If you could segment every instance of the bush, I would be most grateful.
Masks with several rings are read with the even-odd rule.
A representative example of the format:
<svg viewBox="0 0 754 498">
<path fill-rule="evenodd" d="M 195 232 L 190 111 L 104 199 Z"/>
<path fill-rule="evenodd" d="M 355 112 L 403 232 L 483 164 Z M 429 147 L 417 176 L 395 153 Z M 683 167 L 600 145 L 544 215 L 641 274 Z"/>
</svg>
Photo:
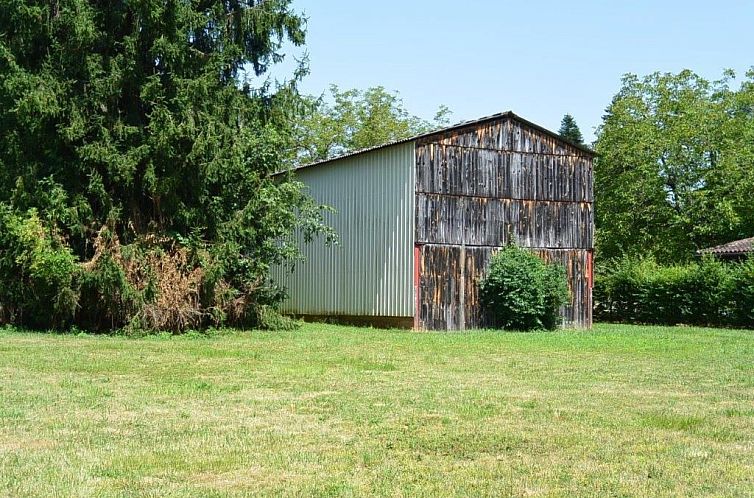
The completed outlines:
<svg viewBox="0 0 754 498">
<path fill-rule="evenodd" d="M 487 274 L 480 284 L 480 300 L 492 319 L 495 326 L 515 330 L 554 329 L 560 321 L 559 309 L 569 301 L 569 293 L 564 269 L 560 265 L 546 263 L 530 251 L 511 245 L 493 255 Z"/>
<path fill-rule="evenodd" d="M 736 266 L 731 279 L 731 304 L 730 323 L 736 326 L 754 328 L 754 256 L 751 256 L 747 261 Z"/>
<path fill-rule="evenodd" d="M 10 324 L 39 329 L 64 329 L 73 326 L 86 331 L 103 331 L 125 329 L 132 332 L 183 331 L 221 325 L 273 329 L 294 329 L 298 323 L 280 315 L 274 306 L 282 300 L 283 294 L 262 279 L 230 286 L 227 281 L 227 269 L 220 268 L 207 249 L 185 246 L 168 237 L 144 236 L 129 244 L 122 245 L 118 236 L 107 226 L 101 228 L 92 244 L 93 256 L 85 262 L 78 262 L 50 221 L 41 219 L 34 210 L 18 213 L 0 203 L 0 325 Z"/>
<path fill-rule="evenodd" d="M 75 280 L 78 274 L 76 259 L 56 231 L 45 226 L 34 209 L 20 215 L 0 204 L 0 324 L 13 323 L 43 329 L 67 326 L 71 321 L 77 308 L 79 295 Z"/>
<path fill-rule="evenodd" d="M 650 259 L 640 260 L 625 259 L 614 263 L 612 267 L 598 271 L 593 294 L 595 303 L 594 315 L 596 320 L 627 323 L 643 323 L 672 325 L 681 324 L 709 326 L 754 326 L 754 262 L 750 261 L 742 264 L 725 264 L 709 256 L 700 261 L 685 265 L 662 266 Z"/>
<path fill-rule="evenodd" d="M 287 331 L 299 329 L 302 322 L 287 316 L 281 314 L 275 307 L 268 305 L 261 305 L 256 309 L 255 328 L 262 330 L 270 330 Z"/>
</svg>

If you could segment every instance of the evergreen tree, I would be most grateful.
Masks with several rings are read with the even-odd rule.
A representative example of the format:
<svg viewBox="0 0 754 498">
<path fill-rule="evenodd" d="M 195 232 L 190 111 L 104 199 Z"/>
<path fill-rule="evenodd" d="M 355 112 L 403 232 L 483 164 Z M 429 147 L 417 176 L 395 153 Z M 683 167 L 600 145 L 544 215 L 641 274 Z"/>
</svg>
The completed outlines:
<svg viewBox="0 0 754 498">
<path fill-rule="evenodd" d="M 305 68 L 300 68 L 289 83 L 273 86 L 266 80 L 269 67 L 283 59 L 282 44 L 303 45 L 305 19 L 288 8 L 291 0 L 183 0 L 108 2 L 93 0 L 0 0 L 0 205 L 13 224 L 13 215 L 42 225 L 80 264 L 97 256 L 95 239 L 105 230 L 122 245 L 159 240 L 164 247 L 180 246 L 203 249 L 202 268 L 210 283 L 202 284 L 202 297 L 220 290 L 237 304 L 257 302 L 268 266 L 294 254 L 291 246 L 278 243 L 301 219 L 310 233 L 323 227 L 317 210 L 298 183 L 273 179 L 272 174 L 285 168 L 291 145 L 291 131 L 298 103 L 295 83 Z M 83 300 L 87 294 L 81 286 L 97 279 L 74 279 L 72 292 Z M 14 298 L 0 293 L 0 311 L 17 308 Z M 8 261 L 0 266 L 12 274 L 18 262 Z M 91 300 L 93 307 L 106 291 L 99 289 Z M 0 247 L 0 257 L 13 253 L 6 247 Z M 76 313 L 87 312 L 82 300 Z"/>
<path fill-rule="evenodd" d="M 575 120 L 570 114 L 565 114 L 561 122 L 560 128 L 558 132 L 563 138 L 577 144 L 583 144 L 583 137 Z"/>
</svg>

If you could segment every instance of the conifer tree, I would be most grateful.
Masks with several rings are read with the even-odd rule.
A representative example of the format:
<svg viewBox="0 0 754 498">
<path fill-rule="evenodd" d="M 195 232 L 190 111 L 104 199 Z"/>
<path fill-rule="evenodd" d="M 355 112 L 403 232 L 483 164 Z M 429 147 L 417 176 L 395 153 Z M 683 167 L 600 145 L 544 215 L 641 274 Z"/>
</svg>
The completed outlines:
<svg viewBox="0 0 754 498">
<path fill-rule="evenodd" d="M 166 0 L 157 2 L 141 0 L 103 2 L 96 0 L 0 0 L 0 208 L 12 219 L 33 216 L 82 264 L 95 256 L 95 239 L 104 227 L 123 245 L 145 240 L 166 240 L 206 252 L 204 274 L 222 284 L 225 294 L 241 304 L 255 301 L 269 265 L 292 255 L 293 248 L 277 242 L 302 221 L 309 231 L 322 228 L 318 209 L 304 193 L 301 185 L 271 175 L 285 168 L 290 152 L 290 135 L 299 101 L 295 84 L 306 68 L 300 68 L 287 84 L 273 85 L 268 80 L 269 67 L 283 59 L 283 44 L 302 45 L 305 39 L 305 19 L 290 9 L 290 0 Z M 14 309 L 13 296 L 0 295 L 0 309 Z M 9 260 L 0 270 L 17 271 L 16 262 Z M 85 299 L 75 279 L 73 292 Z M 0 246 L 0 256 L 13 252 Z"/>
<path fill-rule="evenodd" d="M 574 118 L 569 114 L 565 114 L 561 122 L 560 128 L 558 132 L 562 137 L 574 143 L 583 144 L 583 137 L 577 124 Z"/>
</svg>

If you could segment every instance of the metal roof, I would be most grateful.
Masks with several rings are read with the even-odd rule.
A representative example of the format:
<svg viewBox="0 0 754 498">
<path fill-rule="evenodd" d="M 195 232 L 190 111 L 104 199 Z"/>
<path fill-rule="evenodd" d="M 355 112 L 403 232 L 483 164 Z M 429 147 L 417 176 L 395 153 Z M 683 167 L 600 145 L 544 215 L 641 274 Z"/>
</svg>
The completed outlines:
<svg viewBox="0 0 754 498">
<path fill-rule="evenodd" d="M 393 141 L 383 144 L 350 152 L 334 157 L 305 164 L 291 169 L 292 170 L 298 170 L 331 162 L 379 149 L 420 139 L 468 127 L 473 127 L 487 122 L 505 118 L 513 119 L 539 131 L 547 134 L 583 152 L 593 156 L 597 155 L 594 151 L 584 145 L 573 142 L 552 131 L 542 127 L 517 115 L 511 111 L 506 111 L 477 119 L 460 122 L 450 126 L 403 139 Z"/>
<path fill-rule="evenodd" d="M 697 253 L 702 254 L 708 253 L 718 255 L 743 255 L 751 253 L 754 253 L 754 237 L 735 241 L 709 248 L 698 250 Z"/>
</svg>

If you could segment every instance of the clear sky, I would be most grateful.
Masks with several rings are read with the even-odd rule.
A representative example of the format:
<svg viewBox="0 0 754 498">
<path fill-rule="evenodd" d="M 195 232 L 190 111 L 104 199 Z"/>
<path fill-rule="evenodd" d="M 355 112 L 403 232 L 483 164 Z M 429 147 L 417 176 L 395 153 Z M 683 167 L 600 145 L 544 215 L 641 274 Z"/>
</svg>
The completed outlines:
<svg viewBox="0 0 754 498">
<path fill-rule="evenodd" d="M 556 131 L 564 113 L 572 113 L 588 142 L 594 139 L 593 133 L 613 95 L 619 90 L 621 76 L 628 72 L 644 75 L 655 71 L 676 72 L 686 67 L 710 79 L 719 79 L 724 68 L 734 69 L 740 76 L 754 64 L 754 0 L 739 0 L 570 1 L 418 0 L 347 1 L 343 0 L 293 0 L 293 8 L 309 17 L 307 43 L 311 72 L 300 87 L 305 93 L 320 94 L 333 82 L 343 88 L 366 88 L 380 85 L 399 92 L 409 112 L 430 120 L 441 103 L 453 110 L 451 122 L 472 119 L 507 110 Z M 301 56 L 300 50 L 288 54 Z"/>
</svg>

